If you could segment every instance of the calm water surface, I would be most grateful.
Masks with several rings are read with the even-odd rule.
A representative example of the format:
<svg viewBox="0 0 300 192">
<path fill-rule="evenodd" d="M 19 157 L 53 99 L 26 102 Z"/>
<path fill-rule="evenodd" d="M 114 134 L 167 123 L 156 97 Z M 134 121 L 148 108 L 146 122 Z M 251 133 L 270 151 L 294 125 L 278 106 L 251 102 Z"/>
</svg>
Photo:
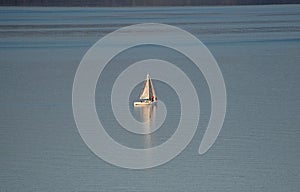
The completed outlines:
<svg viewBox="0 0 300 192">
<path fill-rule="evenodd" d="M 26 8 L 0 7 L 0 166 L 0 191 L 281 191 L 298 191 L 300 187 L 300 127 L 300 90 L 299 86 L 300 78 L 300 5 L 282 5 L 276 6 L 205 7 L 123 8 Z M 160 144 L 167 140 L 174 132 L 180 116 L 180 108 L 177 95 L 171 87 L 159 81 L 154 81 L 159 99 L 164 101 L 168 110 L 166 121 L 161 129 L 149 138 L 130 134 L 120 127 L 113 116 L 109 105 L 111 86 L 114 80 L 122 70 L 135 61 L 154 57 L 170 61 L 181 68 L 192 80 L 200 97 L 201 113 L 198 130 L 192 141 L 182 153 L 167 164 L 151 169 L 137 171 L 124 169 L 108 164 L 93 154 L 84 143 L 79 134 L 74 121 L 71 102 L 73 81 L 76 70 L 84 54 L 100 37 L 121 27 L 144 22 L 153 22 L 169 24 L 185 29 L 200 39 L 210 50 L 218 62 L 226 82 L 228 100 L 227 113 L 223 128 L 215 144 L 205 155 L 199 156 L 197 151 L 209 118 L 210 108 L 209 89 L 200 71 L 195 70 L 189 60 L 174 51 L 162 47 L 152 46 L 143 46 L 130 49 L 114 58 L 98 81 L 96 93 L 97 111 L 109 133 L 115 140 L 130 147 L 143 148 Z M 150 111 L 135 110 L 131 107 L 132 114 L 138 119 L 148 118 Z M 139 93 L 141 85 L 137 85 L 128 101 L 130 105 Z"/>
</svg>

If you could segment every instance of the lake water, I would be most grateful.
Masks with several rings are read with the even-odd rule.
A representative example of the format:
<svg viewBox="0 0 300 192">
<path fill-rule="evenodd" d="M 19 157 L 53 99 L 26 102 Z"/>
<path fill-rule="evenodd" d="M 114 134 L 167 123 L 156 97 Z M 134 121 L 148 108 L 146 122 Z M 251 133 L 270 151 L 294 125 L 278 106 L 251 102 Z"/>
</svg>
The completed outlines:
<svg viewBox="0 0 300 192">
<path fill-rule="evenodd" d="M 300 100 L 300 53 L 300 5 L 276 5 L 270 6 L 202 7 L 113 8 L 33 8 L 1 7 L 0 12 L 0 179 L 0 191 L 281 191 L 298 191 L 300 187 Z M 118 75 L 126 65 L 142 59 L 155 57 L 173 62 L 179 66 L 184 63 L 188 67 L 182 67 L 193 82 L 200 98 L 201 108 L 200 122 L 196 134 L 191 142 L 181 154 L 166 164 L 146 170 L 133 170 L 117 167 L 107 163 L 92 153 L 82 140 L 75 123 L 72 110 L 72 89 L 74 77 L 78 66 L 85 53 L 99 38 L 121 27 L 145 22 L 170 24 L 181 28 L 193 34 L 207 46 L 218 62 L 226 84 L 228 104 L 224 125 L 213 147 L 204 155 L 198 155 L 198 148 L 208 122 L 210 111 L 209 91 L 203 75 L 189 64 L 187 60 L 173 51 L 162 47 L 146 46 L 133 48 L 117 56 L 106 69 L 106 73 L 99 79 L 96 92 L 96 103 L 97 111 L 110 135 L 121 144 L 137 148 L 145 148 L 163 143 L 172 135 L 180 117 L 180 108 L 176 94 L 170 86 L 158 81 L 154 81 L 159 99 L 165 102 L 168 111 L 166 121 L 162 128 L 152 136 L 150 145 L 149 138 L 135 135 L 121 129 L 114 117 L 108 104 L 112 82 Z M 129 104 L 138 96 L 141 86 L 139 84 L 132 93 Z M 145 112 L 131 108 L 132 114 L 141 119 Z"/>
</svg>

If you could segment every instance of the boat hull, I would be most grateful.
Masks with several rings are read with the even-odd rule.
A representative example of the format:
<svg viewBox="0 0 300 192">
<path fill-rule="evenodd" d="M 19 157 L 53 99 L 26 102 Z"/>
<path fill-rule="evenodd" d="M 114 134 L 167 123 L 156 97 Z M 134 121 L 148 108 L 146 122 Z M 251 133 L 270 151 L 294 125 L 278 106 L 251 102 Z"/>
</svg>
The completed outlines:
<svg viewBox="0 0 300 192">
<path fill-rule="evenodd" d="M 149 105 L 153 105 L 157 103 L 157 101 L 152 101 L 154 102 L 150 101 L 145 101 L 143 102 L 134 102 L 134 106 L 138 106 Z"/>
</svg>

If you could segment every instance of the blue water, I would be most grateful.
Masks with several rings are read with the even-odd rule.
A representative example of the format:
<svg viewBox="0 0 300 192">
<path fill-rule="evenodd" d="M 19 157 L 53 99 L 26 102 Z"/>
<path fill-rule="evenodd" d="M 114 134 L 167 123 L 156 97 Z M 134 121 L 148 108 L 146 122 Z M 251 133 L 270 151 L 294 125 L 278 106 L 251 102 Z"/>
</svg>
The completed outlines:
<svg viewBox="0 0 300 192">
<path fill-rule="evenodd" d="M 300 5 L 276 5 L 270 6 L 202 7 L 112 8 L 28 8 L 0 7 L 0 191 L 281 191 L 298 191 L 300 187 L 300 128 L 300 91 L 299 87 L 300 77 Z M 121 27 L 144 22 L 154 22 L 168 24 L 183 28 L 197 37 L 208 47 L 218 62 L 226 83 L 228 104 L 224 125 L 216 142 L 206 154 L 199 156 L 198 149 L 209 118 L 210 108 L 209 92 L 205 80 L 201 74 L 192 67 L 183 68 L 192 80 L 201 99 L 201 114 L 198 130 L 192 141 L 182 153 L 167 164 L 147 170 L 130 170 L 117 167 L 107 163 L 92 153 L 80 137 L 72 114 L 72 86 L 76 70 L 84 54 L 99 38 Z M 147 46 L 129 50 L 115 59 L 107 70 L 111 74 L 101 78 L 96 91 L 97 111 L 104 119 L 103 124 L 112 128 L 106 131 L 115 139 L 127 146 L 141 148 L 145 147 L 144 137 L 137 137 L 118 129 L 114 118 L 105 102 L 110 96 L 109 82 L 121 72 L 118 63 L 129 63 L 152 55 L 178 63 L 189 63 L 185 58 L 169 50 L 158 47 Z M 152 138 L 153 146 L 166 141 L 175 130 L 171 129 L 178 123 L 180 109 L 175 92 L 164 83 L 154 82 L 160 99 L 164 101 L 169 108 L 165 127 Z M 140 87 L 136 87 L 132 96 L 137 96 Z"/>
</svg>

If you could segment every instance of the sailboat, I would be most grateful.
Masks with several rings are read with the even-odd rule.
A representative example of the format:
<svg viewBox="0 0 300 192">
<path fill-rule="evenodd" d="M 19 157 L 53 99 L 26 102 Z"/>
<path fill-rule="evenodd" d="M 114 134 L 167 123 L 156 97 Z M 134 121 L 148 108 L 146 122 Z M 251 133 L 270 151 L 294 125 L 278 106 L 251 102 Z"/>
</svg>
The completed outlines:
<svg viewBox="0 0 300 192">
<path fill-rule="evenodd" d="M 146 80 L 145 80 L 143 88 L 140 94 L 140 101 L 138 101 L 134 102 L 134 106 L 143 105 L 149 105 L 156 104 L 158 102 L 157 98 L 152 81 L 149 74 L 147 74 Z"/>
</svg>

